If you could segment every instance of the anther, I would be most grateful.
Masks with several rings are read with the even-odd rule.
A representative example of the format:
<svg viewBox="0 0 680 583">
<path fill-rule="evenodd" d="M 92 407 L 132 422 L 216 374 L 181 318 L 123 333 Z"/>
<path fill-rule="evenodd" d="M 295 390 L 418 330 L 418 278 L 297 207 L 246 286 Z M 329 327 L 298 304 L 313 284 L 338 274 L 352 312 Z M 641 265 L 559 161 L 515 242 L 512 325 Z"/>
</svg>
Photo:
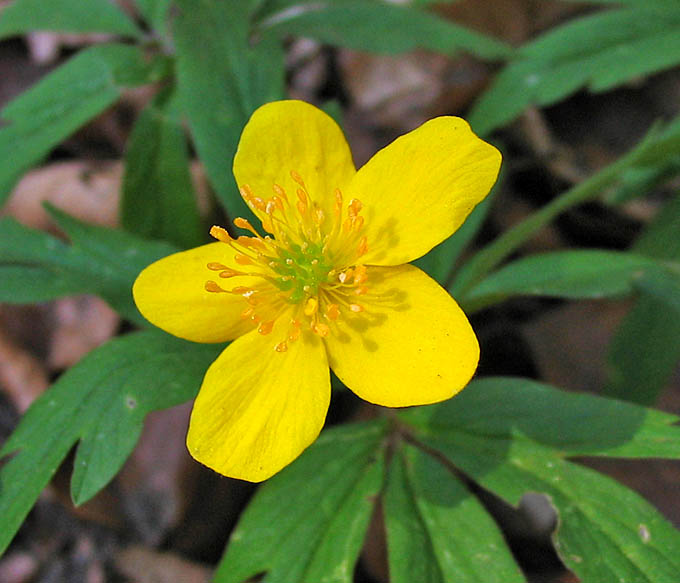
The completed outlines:
<svg viewBox="0 0 680 583">
<path fill-rule="evenodd" d="M 210 235 L 219 241 L 226 243 L 230 243 L 233 239 L 225 229 L 219 226 L 213 225 L 210 230 Z"/>
<path fill-rule="evenodd" d="M 251 188 L 248 184 L 245 184 L 240 187 L 239 186 L 239 191 L 243 199 L 247 201 L 251 198 L 253 197 L 253 192 Z"/>
<path fill-rule="evenodd" d="M 355 267 L 354 278 L 353 280 L 355 284 L 359 284 L 364 283 L 367 279 L 367 269 L 365 265 L 361 264 Z"/>
<path fill-rule="evenodd" d="M 234 256 L 235 261 L 239 264 L 242 265 L 249 265 L 253 263 L 252 259 L 244 254 L 238 253 Z"/>
<path fill-rule="evenodd" d="M 368 248 L 367 242 L 367 238 L 368 237 L 364 236 L 359 240 L 359 243 L 357 247 L 357 255 L 360 256 L 364 255 L 367 252 Z"/>
<path fill-rule="evenodd" d="M 353 218 L 357 217 L 363 206 L 361 202 L 357 199 L 351 199 L 348 205 L 348 215 Z"/>
<path fill-rule="evenodd" d="M 212 281 L 207 281 L 204 286 L 204 289 L 209 292 L 214 293 L 219 293 L 221 292 L 226 293 L 226 290 L 222 289 L 216 282 Z"/>
<path fill-rule="evenodd" d="M 301 176 L 295 170 L 291 170 L 290 173 L 291 178 L 298 184 L 304 188 L 305 186 L 304 182 Z"/>
<path fill-rule="evenodd" d="M 308 316 L 315 314 L 318 308 L 318 300 L 315 298 L 309 298 L 306 303 L 304 310 L 304 314 Z"/>
<path fill-rule="evenodd" d="M 358 304 L 351 304 L 350 303 L 349 308 L 352 312 L 359 313 L 364 311 L 364 307 Z"/>
<path fill-rule="evenodd" d="M 238 217 L 233 220 L 234 225 L 240 228 L 253 232 L 255 232 L 254 228 L 248 220 L 240 217 Z"/>
<path fill-rule="evenodd" d="M 338 276 L 339 281 L 343 284 L 347 282 L 352 275 L 353 274 L 353 270 L 354 269 L 350 268 L 340 273 Z"/>
<path fill-rule="evenodd" d="M 365 295 L 368 291 L 368 290 L 367 286 L 360 286 L 356 288 L 355 287 L 354 293 L 357 295 Z"/>
<path fill-rule="evenodd" d="M 312 326 L 312 330 L 318 335 L 322 337 L 325 337 L 329 335 L 330 329 L 328 325 L 318 322 L 320 323 L 316 323 Z"/>
<path fill-rule="evenodd" d="M 255 311 L 253 307 L 250 307 L 246 309 L 239 315 L 243 319 L 247 319 L 251 318 L 254 314 Z"/>
<path fill-rule="evenodd" d="M 219 277 L 224 278 L 229 278 L 242 275 L 246 275 L 243 272 L 237 271 L 229 268 L 225 268 L 224 270 L 219 273 Z"/>
<path fill-rule="evenodd" d="M 260 323 L 257 329 L 259 334 L 264 335 L 270 334 L 272 330 L 275 322 L 272 320 L 273 321 L 264 322 Z"/>
<path fill-rule="evenodd" d="M 339 316 L 339 308 L 337 304 L 329 304 L 326 310 L 325 315 L 327 318 L 333 321 L 337 319 Z"/>
<path fill-rule="evenodd" d="M 261 211 L 265 211 L 266 207 L 266 204 L 264 200 L 260 197 L 253 197 L 247 200 L 256 208 Z"/>
<path fill-rule="evenodd" d="M 228 269 L 228 267 L 220 263 L 216 262 L 211 262 L 207 264 L 207 268 L 210 270 L 215 271 L 219 271 L 223 270 Z"/>
<path fill-rule="evenodd" d="M 283 341 L 275 345 L 275 351 L 281 353 L 286 352 L 288 348 L 287 341 Z"/>
<path fill-rule="evenodd" d="M 279 185 L 275 183 L 274 185 L 273 183 L 273 189 L 274 193 L 282 198 L 287 201 L 288 199 L 287 195 L 284 189 Z"/>
</svg>

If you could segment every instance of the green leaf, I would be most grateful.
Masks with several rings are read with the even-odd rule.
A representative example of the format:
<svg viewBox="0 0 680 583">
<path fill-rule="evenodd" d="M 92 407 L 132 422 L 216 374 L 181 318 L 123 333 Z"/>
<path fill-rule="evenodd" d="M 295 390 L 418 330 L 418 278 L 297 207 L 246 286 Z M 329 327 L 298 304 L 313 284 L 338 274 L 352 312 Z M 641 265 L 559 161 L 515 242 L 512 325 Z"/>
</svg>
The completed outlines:
<svg viewBox="0 0 680 583">
<path fill-rule="evenodd" d="M 352 583 L 353 571 L 383 478 L 383 455 L 381 450 L 385 427 L 380 421 L 361 424 L 353 424 L 326 430 L 308 450 L 290 466 L 269 480 L 258 492 L 245 511 L 231 538 L 214 578 L 215 583 L 241 583 L 260 573 L 267 572 L 266 583 Z"/>
<path fill-rule="evenodd" d="M 604 91 L 640 76 L 653 73 L 680 63 L 680 12 L 676 5 L 673 10 L 660 11 L 641 7 L 602 11 L 570 22 L 543 35 L 522 47 L 517 58 L 504 69 L 474 107 L 470 115 L 470 123 L 477 132 L 486 134 L 512 120 L 530 104 L 545 106 L 554 103 L 585 86 L 594 91 Z"/>
<path fill-rule="evenodd" d="M 241 132 L 251 113 L 263 103 L 282 98 L 284 91 L 284 65 L 282 49 L 276 39 L 263 39 L 252 47 L 248 37 L 248 22 L 251 7 L 249 2 L 236 3 L 178 0 L 179 13 L 175 21 L 174 32 L 177 54 L 178 93 L 183 110 L 188 118 L 197 150 L 216 193 L 232 218 L 239 216 L 248 217 L 252 214 L 239 195 L 232 173 L 231 166 Z"/>
<path fill-rule="evenodd" d="M 508 583 L 525 581 L 498 528 L 482 505 L 449 470 L 433 458 L 410 446 L 405 446 L 391 461 L 384 503 L 390 577 L 391 583 L 444 583 L 448 581 L 476 583 L 482 581 L 486 583 Z"/>
<path fill-rule="evenodd" d="M 499 41 L 450 22 L 422 10 L 381 1 L 349 0 L 330 2 L 304 2 L 278 12 L 270 13 L 259 22 L 257 28 L 259 32 L 281 36 L 294 35 L 313 38 L 329 44 L 375 53 L 394 54 L 422 48 L 449 54 L 463 50 L 487 59 L 495 59 L 509 56 L 513 49 Z"/>
<path fill-rule="evenodd" d="M 6 197 L 20 175 L 46 155 L 54 147 L 83 125 L 115 102 L 125 88 L 142 85 L 159 79 L 166 72 L 161 70 L 165 62 L 164 58 L 147 59 L 141 50 L 133 46 L 111 44 L 94 46 L 81 52 L 65 64 L 48 75 L 32 88 L 8 104 L 0 113 L 0 118 L 10 123 L 0 130 L 0 159 L 13 161 L 0 167 L 0 205 Z"/>
<path fill-rule="evenodd" d="M 473 211 L 458 230 L 446 240 L 438 245 L 425 255 L 414 262 L 414 264 L 425 271 L 442 285 L 446 285 L 456 262 L 468 244 L 477 233 L 491 208 L 495 194 L 498 190 L 495 186 L 490 193 Z"/>
<path fill-rule="evenodd" d="M 638 495 L 609 478 L 564 460 L 565 455 L 611 455 L 629 457 L 647 455 L 680 458 L 680 443 L 676 417 L 623 403 L 612 403 L 600 398 L 583 395 L 570 395 L 521 379 L 490 379 L 471 384 L 460 396 L 446 403 L 402 414 L 414 433 L 414 438 L 444 455 L 450 462 L 477 482 L 512 504 L 517 504 L 526 491 L 546 493 L 559 514 L 559 525 L 554 535 L 556 547 L 566 565 L 583 581 L 627 581 L 638 583 L 669 583 L 680 568 L 680 534 L 651 506 Z M 467 411 L 456 411 L 460 399 L 472 393 L 484 393 L 487 398 L 468 397 Z M 573 418 L 578 409 L 584 417 Z M 531 399 L 539 396 L 539 406 Z M 592 431 L 593 422 L 600 427 Z"/>
<path fill-rule="evenodd" d="M 121 206 L 121 220 L 126 230 L 143 237 L 163 239 L 184 248 L 196 246 L 204 240 L 207 231 L 202 224 L 198 211 L 189 168 L 189 153 L 174 95 L 163 91 L 141 114 L 135 124 L 129 140 L 125 160 L 125 173 L 123 179 Z"/>
<path fill-rule="evenodd" d="M 172 0 L 136 0 L 136 4 L 143 18 L 149 23 L 152 28 L 162 34 L 165 34 L 166 28 L 166 19 Z"/>
<path fill-rule="evenodd" d="M 84 9 L 82 0 L 19 0 L 15 0 L 0 12 L 0 39 L 35 31 L 50 31 L 76 33 L 108 33 L 136 37 L 140 36 L 141 32 L 129 18 L 113 3 L 108 0 L 87 0 L 88 6 Z"/>
<path fill-rule="evenodd" d="M 540 444 L 561 456 L 591 455 L 632 458 L 649 457 L 662 457 L 680 459 L 680 427 L 673 425 L 680 419 L 673 415 L 621 401 L 585 394 L 562 391 L 547 385 L 521 378 L 492 377 L 474 381 L 454 399 L 438 405 L 407 410 L 399 414 L 401 418 L 423 430 L 436 434 L 454 431 L 501 440 L 517 440 Z"/>
<path fill-rule="evenodd" d="M 135 308 L 131 292 L 132 285 L 139 272 L 150 263 L 175 251 L 174 247 L 162 242 L 151 242 L 126 233 L 81 222 L 53 208 L 49 212 L 71 239 L 72 245 L 68 245 L 56 238 L 43 232 L 27 228 L 11 218 L 0 218 L 0 274 L 6 274 L 10 277 L 0 285 L 0 301 L 12 303 L 26 303 L 51 299 L 74 293 L 89 293 L 99 295 L 123 316 L 138 323 L 146 322 Z"/>
<path fill-rule="evenodd" d="M 508 264 L 489 276 L 470 290 L 461 300 L 467 305 L 476 308 L 498 302 L 515 295 L 528 295 L 551 296 L 572 299 L 615 297 L 630 294 L 635 290 L 635 283 L 638 277 L 647 270 L 655 269 L 658 265 L 654 260 L 641 256 L 623 252 L 592 250 L 575 250 L 545 253 L 522 258 Z"/>
<path fill-rule="evenodd" d="M 645 291 L 646 293 L 665 304 L 667 308 L 675 310 L 677 316 L 680 317 L 680 265 L 675 264 L 675 266 L 663 267 L 656 269 L 643 271 L 635 281 L 637 287 Z"/>
<path fill-rule="evenodd" d="M 643 404 L 653 404 L 667 384 L 680 358 L 680 316 L 674 308 L 668 309 L 668 299 L 658 300 L 658 291 L 652 289 L 641 287 L 642 292 L 636 303 L 620 325 L 610 345 L 607 357 L 608 379 L 604 388 L 605 394 Z M 680 230 L 680 196 L 675 196 L 663 207 L 634 244 L 633 249 L 636 253 L 663 260 L 680 261 L 680 239 L 677 235 Z"/>
<path fill-rule="evenodd" d="M 0 468 L 0 553 L 5 549 L 39 495 L 74 444 L 79 441 L 71 483 L 71 491 L 74 502 L 80 504 L 88 500 L 112 479 L 132 451 L 142 429 L 144 417 L 151 411 L 174 406 L 194 397 L 206 369 L 222 347 L 189 343 L 158 331 L 144 331 L 130 334 L 114 340 L 94 350 L 68 371 L 32 405 L 1 450 L 0 456 L 18 452 Z"/>
</svg>

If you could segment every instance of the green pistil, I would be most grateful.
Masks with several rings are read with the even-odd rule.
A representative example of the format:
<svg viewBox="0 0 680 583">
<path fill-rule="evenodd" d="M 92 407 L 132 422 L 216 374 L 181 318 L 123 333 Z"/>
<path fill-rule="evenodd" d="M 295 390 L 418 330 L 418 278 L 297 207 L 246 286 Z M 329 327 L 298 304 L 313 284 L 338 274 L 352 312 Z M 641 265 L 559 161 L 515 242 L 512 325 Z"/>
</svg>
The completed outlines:
<svg viewBox="0 0 680 583">
<path fill-rule="evenodd" d="M 290 249 L 280 250 L 280 259 L 275 261 L 271 268 L 279 277 L 276 278 L 276 284 L 282 291 L 289 292 L 288 299 L 291 303 L 299 303 L 308 297 L 316 295 L 320 285 L 327 282 L 332 267 L 324 257 L 320 246 L 315 244 L 309 244 L 303 248 L 297 245 L 291 245 Z"/>
</svg>

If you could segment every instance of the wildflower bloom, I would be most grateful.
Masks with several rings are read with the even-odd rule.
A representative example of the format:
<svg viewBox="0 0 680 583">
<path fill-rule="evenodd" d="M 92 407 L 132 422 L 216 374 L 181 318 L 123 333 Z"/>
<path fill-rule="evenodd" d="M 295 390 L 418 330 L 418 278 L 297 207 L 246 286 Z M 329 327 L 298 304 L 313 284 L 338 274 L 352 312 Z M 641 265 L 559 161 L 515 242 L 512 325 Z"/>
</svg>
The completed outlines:
<svg viewBox="0 0 680 583">
<path fill-rule="evenodd" d="M 253 114 L 242 134 L 232 168 L 242 196 L 268 234 L 263 235 L 246 220 L 238 217 L 233 223 L 251 234 L 234 238 L 219 226 L 211 229 L 216 242 L 166 257 L 143 269 L 132 289 L 139 309 L 149 321 L 172 334 L 195 342 L 232 342 L 207 370 L 192 412 L 187 442 L 190 453 L 199 461 L 224 475 L 254 481 L 265 480 L 295 459 L 319 435 L 330 401 L 330 368 L 356 394 L 369 402 L 394 408 L 443 401 L 461 390 L 475 373 L 479 354 L 478 342 L 463 312 L 445 290 L 419 269 L 409 264 L 453 233 L 496 181 L 501 157 L 497 150 L 474 135 L 465 121 L 454 117 L 437 117 L 391 143 L 357 171 L 342 132 L 329 116 L 307 103 L 292 100 L 265 104 Z"/>
</svg>

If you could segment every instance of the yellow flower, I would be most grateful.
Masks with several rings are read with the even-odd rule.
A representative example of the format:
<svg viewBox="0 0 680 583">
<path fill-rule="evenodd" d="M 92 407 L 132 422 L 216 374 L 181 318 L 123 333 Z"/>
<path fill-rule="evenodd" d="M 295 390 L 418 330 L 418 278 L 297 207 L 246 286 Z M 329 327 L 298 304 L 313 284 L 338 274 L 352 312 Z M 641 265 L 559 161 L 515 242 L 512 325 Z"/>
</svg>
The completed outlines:
<svg viewBox="0 0 680 583">
<path fill-rule="evenodd" d="M 310 104 L 293 100 L 265 104 L 253 114 L 242 134 L 232 168 L 242 196 L 269 234 L 263 237 L 244 218 L 234 223 L 254 236 L 231 238 L 223 228 L 212 227 L 215 242 L 161 259 L 144 269 L 133 286 L 136 305 L 149 321 L 172 334 L 195 342 L 232 342 L 207 370 L 193 409 L 187 440 L 189 451 L 200 462 L 226 476 L 262 482 L 295 459 L 317 437 L 323 425 L 330 400 L 330 368 L 355 394 L 372 403 L 392 407 L 427 404 L 449 399 L 468 383 L 478 364 L 479 345 L 466 317 L 450 295 L 421 270 L 409 264 L 453 233 L 495 182 L 502 158 L 497 150 L 474 135 L 465 121 L 455 117 L 438 117 L 394 141 L 357 171 L 342 132 L 332 119 Z"/>
</svg>

